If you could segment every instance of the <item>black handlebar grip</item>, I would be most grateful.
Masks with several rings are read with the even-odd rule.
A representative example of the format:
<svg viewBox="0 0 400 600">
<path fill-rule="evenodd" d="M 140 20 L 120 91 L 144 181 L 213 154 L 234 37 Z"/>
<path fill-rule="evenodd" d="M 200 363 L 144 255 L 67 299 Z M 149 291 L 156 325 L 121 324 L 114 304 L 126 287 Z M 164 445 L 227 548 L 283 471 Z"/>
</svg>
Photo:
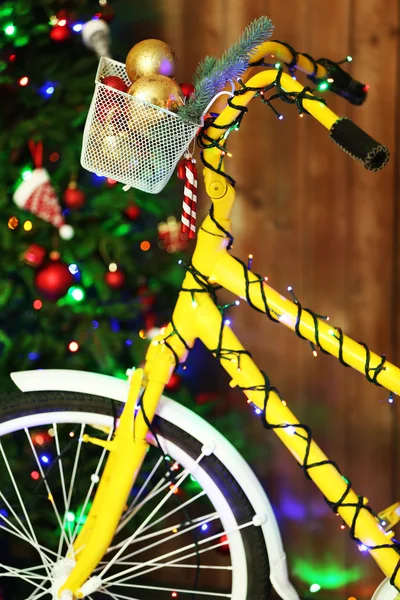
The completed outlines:
<svg viewBox="0 0 400 600">
<path fill-rule="evenodd" d="M 326 58 L 322 58 L 316 62 L 324 67 L 325 67 L 328 73 L 327 78 L 330 80 L 329 85 L 329 90 L 341 96 L 354 105 L 362 105 L 367 96 L 368 86 L 359 82 L 352 78 L 350 74 L 343 70 L 340 65 Z M 323 80 L 314 80 L 317 82 L 321 82 Z"/>
<path fill-rule="evenodd" d="M 349 118 L 341 118 L 334 123 L 330 130 L 330 136 L 343 150 L 354 158 L 362 162 L 367 170 L 374 171 L 379 171 L 385 166 L 389 159 L 389 151 L 387 147 L 377 142 L 355 124 Z"/>
</svg>

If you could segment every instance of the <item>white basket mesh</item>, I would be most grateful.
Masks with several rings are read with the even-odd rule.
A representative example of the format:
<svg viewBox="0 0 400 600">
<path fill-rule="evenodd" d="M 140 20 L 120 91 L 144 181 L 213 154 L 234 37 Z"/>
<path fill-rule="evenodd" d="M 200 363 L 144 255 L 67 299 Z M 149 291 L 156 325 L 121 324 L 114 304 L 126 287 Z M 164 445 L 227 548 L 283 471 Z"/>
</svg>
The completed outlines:
<svg viewBox="0 0 400 600">
<path fill-rule="evenodd" d="M 143 191 L 156 194 L 164 188 L 171 176 L 178 162 L 198 131 L 200 124 L 184 121 L 176 114 L 139 100 L 127 94 L 109 87 L 101 83 L 101 77 L 115 75 L 122 78 L 126 84 L 130 84 L 124 64 L 102 57 L 100 61 L 96 77 L 96 87 L 85 125 L 81 157 L 81 165 L 89 171 L 112 179 Z"/>
</svg>

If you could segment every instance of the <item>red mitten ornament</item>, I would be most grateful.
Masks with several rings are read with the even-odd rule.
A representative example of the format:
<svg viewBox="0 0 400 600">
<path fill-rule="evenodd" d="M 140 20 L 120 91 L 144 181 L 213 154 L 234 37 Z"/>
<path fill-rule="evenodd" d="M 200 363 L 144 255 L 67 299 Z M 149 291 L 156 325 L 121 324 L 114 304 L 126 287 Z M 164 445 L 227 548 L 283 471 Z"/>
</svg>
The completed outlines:
<svg viewBox="0 0 400 600">
<path fill-rule="evenodd" d="M 30 147 L 34 163 L 36 167 L 29 178 L 23 181 L 18 187 L 14 194 L 13 199 L 18 207 L 35 215 L 39 218 L 50 223 L 59 230 L 59 234 L 63 239 L 68 240 L 72 238 L 74 234 L 74 230 L 70 225 L 66 225 L 61 210 L 60 204 L 54 189 L 51 183 L 47 170 L 42 168 L 42 146 L 40 142 L 36 146 L 30 141 Z"/>
<path fill-rule="evenodd" d="M 182 159 L 178 165 L 178 177 L 184 180 L 184 196 L 181 219 L 181 233 L 188 233 L 188 238 L 195 238 L 196 230 L 197 191 L 197 172 L 196 161 L 191 155 L 187 154 L 184 159 Z"/>
</svg>

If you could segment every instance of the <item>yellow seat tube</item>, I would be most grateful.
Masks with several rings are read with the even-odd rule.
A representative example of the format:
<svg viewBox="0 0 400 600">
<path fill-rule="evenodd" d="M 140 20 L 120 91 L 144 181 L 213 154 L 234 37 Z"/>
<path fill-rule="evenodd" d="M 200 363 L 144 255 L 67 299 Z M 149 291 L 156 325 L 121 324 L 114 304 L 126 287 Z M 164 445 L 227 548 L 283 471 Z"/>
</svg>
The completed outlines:
<svg viewBox="0 0 400 600">
<path fill-rule="evenodd" d="M 259 281 L 260 277 L 246 269 L 246 275 L 242 265 L 226 252 L 219 255 L 213 269 L 214 275 L 218 284 L 242 298 L 246 298 L 246 277 L 249 281 L 248 290 L 251 303 L 259 309 L 265 312 L 265 304 L 263 296 L 274 318 L 281 323 L 294 331 L 298 313 L 298 305 L 281 295 L 268 285 Z M 367 354 L 364 347 L 347 336 L 343 336 L 343 358 L 344 362 L 365 375 Z M 338 331 L 325 320 L 318 319 L 319 342 L 322 348 L 334 356 L 338 358 L 340 346 Z M 383 368 L 377 376 L 377 382 L 392 392 L 400 395 L 400 369 L 386 360 Z M 300 333 L 308 340 L 315 344 L 316 340 L 314 319 L 309 312 L 303 311 L 301 317 L 299 328 Z M 374 371 L 382 362 L 382 358 L 370 351 L 369 364 L 369 376 L 373 375 Z"/>
<path fill-rule="evenodd" d="M 272 390 L 268 393 L 265 378 L 230 328 L 226 325 L 222 326 L 222 315 L 209 296 L 203 293 L 196 310 L 197 314 L 198 335 L 208 349 L 214 352 L 220 342 L 223 351 L 219 357 L 220 363 L 232 378 L 233 384 L 241 387 L 248 398 L 257 407 L 263 411 L 267 393 L 266 421 L 295 458 L 300 465 L 318 465 L 318 463 L 326 463 L 307 470 L 308 474 L 329 502 L 334 504 L 340 501 L 346 506 L 338 506 L 337 511 L 348 526 L 352 527 L 356 515 L 355 536 L 368 547 L 388 545 L 388 547 L 369 551 L 386 575 L 391 576 L 397 565 L 399 557 L 391 541 L 376 518 L 366 509 L 358 509 L 359 499 L 355 492 L 348 488 L 348 482 L 332 464 L 325 462 L 329 459 L 313 440 L 308 441 L 305 429 L 297 428 L 299 421 L 278 394 Z M 398 585 L 400 585 L 400 574 L 396 579 Z M 222 327 L 222 337 L 219 336 Z"/>
</svg>

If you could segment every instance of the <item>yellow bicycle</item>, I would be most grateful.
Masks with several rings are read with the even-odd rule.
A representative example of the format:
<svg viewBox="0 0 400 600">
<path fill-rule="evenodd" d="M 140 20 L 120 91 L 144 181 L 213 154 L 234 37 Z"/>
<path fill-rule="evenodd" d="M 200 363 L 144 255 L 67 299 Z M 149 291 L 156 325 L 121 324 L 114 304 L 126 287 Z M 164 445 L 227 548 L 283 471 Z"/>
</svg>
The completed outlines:
<svg viewBox="0 0 400 600">
<path fill-rule="evenodd" d="M 249 59 L 252 65 L 264 65 L 267 56 L 278 62 L 248 78 L 242 77 L 221 114 L 207 119 L 198 136 L 202 150 L 205 186 L 213 206 L 199 229 L 197 240 L 170 323 L 149 344 L 144 368 L 133 369 L 128 382 L 97 374 L 63 370 L 18 372 L 11 375 L 19 390 L 0 403 L 0 453 L 2 457 L 0 499 L 0 528 L 7 553 L 1 551 L 0 574 L 3 581 L 9 581 L 13 599 L 109 599 L 229 598 L 233 600 L 261 600 L 268 596 L 271 584 L 284 600 L 297 600 L 299 596 L 289 581 L 285 555 L 274 515 L 265 492 L 239 453 L 208 423 L 184 407 L 161 395 L 174 369 L 185 360 L 196 339 L 200 339 L 231 377 L 231 385 L 240 387 L 267 429 L 272 429 L 324 495 L 333 512 L 340 515 L 355 541 L 374 558 L 387 578 L 374 594 L 374 600 L 395 600 L 400 588 L 400 546 L 393 538 L 392 528 L 400 519 L 400 502 L 376 514 L 313 440 L 310 428 L 300 422 L 233 333 L 225 314 L 227 307 L 218 305 L 217 288 L 225 288 L 274 321 L 289 327 L 300 337 L 363 373 L 369 381 L 387 388 L 392 395 L 400 393 L 400 369 L 343 334 L 342 330 L 300 304 L 292 292 L 289 300 L 278 293 L 244 263 L 230 254 L 232 238 L 230 217 L 235 197 L 233 181 L 225 172 L 226 141 L 231 130 L 237 129 L 250 101 L 256 96 L 271 106 L 276 96 L 318 119 L 338 145 L 372 171 L 381 169 L 388 161 L 388 151 L 347 119 L 336 116 L 321 99 L 293 78 L 297 68 L 321 86 L 326 85 L 355 104 L 363 102 L 366 89 L 328 59 L 317 61 L 283 43 L 268 41 L 258 46 Z M 14 469 L 15 460 L 24 465 L 23 473 Z M 123 103 L 127 95 L 116 91 Z"/>
</svg>

